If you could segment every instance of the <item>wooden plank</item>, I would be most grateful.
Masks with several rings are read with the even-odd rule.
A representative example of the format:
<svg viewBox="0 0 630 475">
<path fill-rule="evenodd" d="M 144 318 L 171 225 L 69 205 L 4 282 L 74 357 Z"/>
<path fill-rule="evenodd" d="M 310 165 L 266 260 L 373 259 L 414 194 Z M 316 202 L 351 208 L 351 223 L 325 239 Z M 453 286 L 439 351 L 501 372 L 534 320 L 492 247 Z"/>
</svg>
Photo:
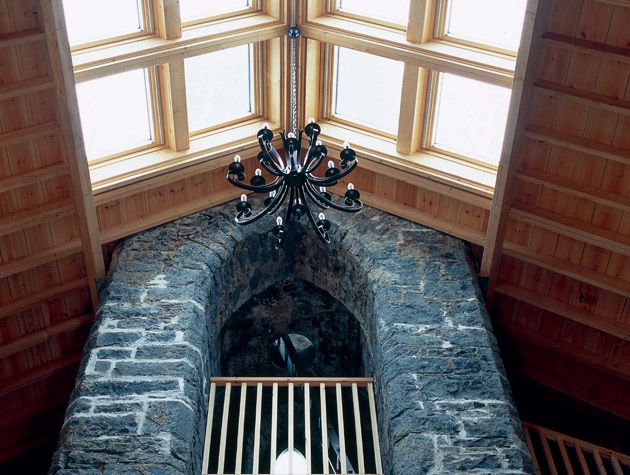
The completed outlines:
<svg viewBox="0 0 630 475">
<path fill-rule="evenodd" d="M 211 381 L 210 388 L 208 404 L 208 414 L 206 424 L 205 437 L 203 457 L 202 464 L 202 474 L 207 474 L 208 470 L 210 451 L 212 430 L 214 409 L 215 400 L 216 392 L 216 383 L 212 382 Z"/>
<path fill-rule="evenodd" d="M 359 473 L 365 473 L 365 467 L 363 445 L 362 436 L 361 419 L 358 395 L 358 389 L 356 384 L 352 384 L 352 396 L 356 438 L 357 454 Z"/>
<path fill-rule="evenodd" d="M 373 384 L 369 383 L 367 387 L 369 403 L 370 413 L 371 429 L 373 440 L 374 455 L 377 473 L 382 475 L 383 471 L 381 460 L 380 447 L 378 433 L 378 426 L 377 421 L 375 400 L 374 399 Z"/>
<path fill-rule="evenodd" d="M 289 383 L 287 388 L 288 394 L 288 426 L 287 430 L 288 452 L 288 473 L 293 473 L 293 460 L 294 438 L 294 432 L 293 428 L 294 424 L 294 383 Z"/>
<path fill-rule="evenodd" d="M 606 144 L 576 136 L 533 125 L 529 125 L 526 130 L 524 135 L 529 138 L 565 148 L 571 150 L 618 162 L 623 164 L 630 165 L 630 151 L 622 149 Z"/>
<path fill-rule="evenodd" d="M 523 428 L 526 441 L 531 457 L 534 468 L 537 475 L 541 473 L 540 467 L 538 463 L 537 457 L 532 444 L 531 437 L 529 430 L 529 428 L 524 426 Z"/>
<path fill-rule="evenodd" d="M 560 316 L 619 338 L 630 341 L 630 329 L 628 329 L 599 317 L 588 311 L 579 308 L 542 295 L 536 292 L 530 291 L 512 284 L 504 283 L 499 283 L 496 288 L 496 292 L 509 296 L 522 302 L 529 303 L 534 302 L 537 307 Z"/>
<path fill-rule="evenodd" d="M 607 475 L 607 473 L 602 460 L 598 449 L 594 448 L 592 451 L 593 456 L 595 460 L 599 475 Z"/>
<path fill-rule="evenodd" d="M 363 386 L 373 382 L 373 378 L 361 377 L 273 377 L 212 377 L 212 381 L 220 385 L 229 383 L 238 384 L 242 382 L 253 383 L 259 383 L 266 387 L 270 387 L 274 384 L 281 386 L 287 386 L 290 382 L 298 385 L 302 385 L 306 383 L 317 384 L 325 384 L 327 385 L 340 383 L 343 387 L 350 387 L 354 383 Z"/>
<path fill-rule="evenodd" d="M 40 29 L 29 29 L 8 33 L 0 34 L 0 48 L 5 48 L 22 44 L 42 41 L 46 39 L 45 33 Z"/>
<path fill-rule="evenodd" d="M 574 475 L 574 472 L 566 448 L 564 444 L 564 440 L 561 438 L 555 438 L 558 445 L 564 465 L 563 469 L 564 468 L 568 475 Z"/>
<path fill-rule="evenodd" d="M 606 44 L 551 32 L 548 32 L 543 35 L 543 39 L 548 43 L 557 45 L 567 50 L 625 63 L 630 63 L 630 49 Z"/>
<path fill-rule="evenodd" d="M 580 465 L 581 468 L 584 475 L 590 475 L 590 471 L 582 450 L 580 446 L 576 444 L 575 448 Z"/>
<path fill-rule="evenodd" d="M 433 36 L 433 26 L 434 24 L 436 3 L 428 0 L 413 0 L 410 2 L 409 21 L 407 27 L 406 37 L 407 41 L 414 43 L 425 43 L 431 40 Z"/>
<path fill-rule="evenodd" d="M 0 397 L 8 394 L 21 388 L 45 378 L 52 376 L 56 373 L 79 365 L 83 355 L 82 352 L 61 357 L 47 362 L 26 371 L 6 377 L 0 379 Z"/>
<path fill-rule="evenodd" d="M 310 405 L 310 383 L 304 383 L 304 400 L 305 430 L 305 455 L 306 461 L 307 473 L 310 473 L 312 469 L 312 463 L 311 446 L 312 440 L 311 436 Z"/>
<path fill-rule="evenodd" d="M 226 383 L 225 388 L 222 417 L 220 437 L 219 454 L 217 473 L 222 475 L 224 472 L 225 457 L 226 445 L 229 411 L 230 407 L 231 387 L 231 383 Z"/>
<path fill-rule="evenodd" d="M 275 467 L 277 455 L 277 436 L 278 414 L 278 384 L 273 382 L 272 389 L 272 404 L 271 427 L 270 454 L 270 473 L 273 474 L 275 473 Z"/>
<path fill-rule="evenodd" d="M 4 319 L 30 307 L 43 303 L 50 299 L 72 291 L 78 289 L 83 288 L 87 286 L 87 280 L 84 278 L 79 278 L 55 286 L 51 286 L 37 292 L 30 294 L 25 297 L 0 306 L 0 320 Z"/>
<path fill-rule="evenodd" d="M 173 151 L 182 151 L 188 149 L 190 145 L 186 92 L 184 60 L 182 58 L 159 66 L 161 85 L 160 89 L 161 95 L 162 116 L 164 121 L 166 136 L 166 143 Z"/>
<path fill-rule="evenodd" d="M 57 115 L 61 127 L 63 152 L 70 170 L 72 193 L 75 202 L 78 226 L 82 244 L 83 255 L 90 286 L 90 294 L 93 308 L 98 308 L 98 292 L 96 288 L 96 278 L 105 278 L 105 266 L 100 243 L 99 232 L 82 132 L 78 103 L 76 93 L 72 59 L 65 29 L 65 19 L 63 15 L 62 0 L 40 2 L 43 23 L 46 34 L 52 79 L 55 85 L 55 91 Z"/>
<path fill-rule="evenodd" d="M 618 253 L 626 255 L 630 255 L 630 236 L 605 229 L 579 220 L 566 217 L 564 215 L 540 208 L 519 203 L 513 206 L 510 215 L 519 220 L 533 225 L 539 227 L 550 230 L 562 235 Z"/>
<path fill-rule="evenodd" d="M 321 434 L 322 444 L 321 448 L 322 452 L 323 475 L 329 475 L 329 466 L 328 443 L 327 420 L 326 395 L 326 384 L 322 382 L 320 385 L 320 414 Z"/>
<path fill-rule="evenodd" d="M 67 175 L 69 171 L 65 163 L 58 163 L 56 164 L 39 168 L 0 179 L 0 189 L 4 192 L 25 186 L 36 184 L 41 181 Z"/>
<path fill-rule="evenodd" d="M 61 334 L 68 333 L 91 324 L 94 317 L 90 314 L 85 314 L 79 316 L 70 318 L 49 326 L 43 329 L 20 337 L 4 343 L 0 347 L 0 358 L 5 358 L 12 355 L 45 342 L 53 337 Z"/>
<path fill-rule="evenodd" d="M 74 203 L 71 198 L 65 198 L 57 200 L 49 201 L 35 206 L 4 215 L 0 219 L 0 236 L 8 234 L 32 227 L 38 226 L 42 224 L 74 213 L 75 209 Z"/>
<path fill-rule="evenodd" d="M 0 134 L 0 146 L 5 146 L 23 142 L 47 135 L 53 135 L 59 133 L 60 129 L 58 123 L 55 121 L 49 121 L 44 123 L 22 128 L 18 130 L 10 132 L 7 132 Z"/>
<path fill-rule="evenodd" d="M 547 465 L 552 475 L 558 475 L 558 471 L 557 471 L 553 457 L 551 453 L 547 438 L 544 433 L 540 433 L 540 438 Z"/>
<path fill-rule="evenodd" d="M 259 474 L 259 465 L 260 443 L 261 419 L 262 395 L 263 387 L 262 383 L 258 382 L 256 386 L 256 403 L 255 418 L 254 441 L 253 464 L 253 474 Z"/>
<path fill-rule="evenodd" d="M 240 396 L 239 416 L 238 423 L 237 444 L 237 448 L 235 466 L 235 474 L 240 475 L 242 470 L 243 439 L 244 429 L 245 413 L 246 405 L 247 383 L 241 383 Z"/>
<path fill-rule="evenodd" d="M 554 175 L 529 169 L 522 169 L 517 175 L 517 179 L 530 183 L 543 186 L 569 195 L 584 199 L 626 212 L 630 212 L 630 197 L 626 197 L 616 193 L 607 191 L 604 189 L 584 183 L 578 183 L 574 181 Z"/>
<path fill-rule="evenodd" d="M 53 83 L 50 77 L 46 76 L 41 76 L 6 84 L 0 86 L 0 101 L 15 97 L 17 97 L 42 91 L 49 89 L 53 87 Z"/>
<path fill-rule="evenodd" d="M 558 258 L 551 256 L 542 256 L 533 249 L 527 248 L 511 242 L 505 242 L 503 253 L 508 255 L 537 266 L 588 284 L 602 288 L 626 297 L 630 296 L 630 285 L 626 282 L 607 274 L 596 271 L 575 263 L 567 259 Z"/>
<path fill-rule="evenodd" d="M 11 259 L 0 264 L 0 279 L 21 272 L 31 269 L 38 266 L 52 262 L 77 253 L 81 251 L 81 244 L 78 239 L 74 239 L 66 243 L 57 247 L 40 251 L 34 252 L 25 257 L 21 258 Z"/>
<path fill-rule="evenodd" d="M 592 107 L 625 115 L 630 115 L 630 101 L 620 99 L 579 89 L 573 87 L 555 83 L 538 78 L 534 85 L 535 89 L 541 93 L 559 98 L 577 102 Z"/>
<path fill-rule="evenodd" d="M 614 472 L 615 475 L 623 475 L 623 471 L 618 458 L 616 456 L 612 455 L 610 459 Z"/>
<path fill-rule="evenodd" d="M 157 30 L 161 38 L 168 40 L 178 39 L 182 36 L 182 30 L 181 17 L 179 5 L 179 0 L 156 0 L 155 2 L 156 20 Z"/>
<path fill-rule="evenodd" d="M 341 468 L 341 472 L 345 474 L 348 470 L 347 465 L 347 456 L 345 442 L 344 416 L 343 411 L 342 388 L 340 383 L 336 383 L 336 395 L 337 417 L 339 434 L 340 450 Z"/>
</svg>

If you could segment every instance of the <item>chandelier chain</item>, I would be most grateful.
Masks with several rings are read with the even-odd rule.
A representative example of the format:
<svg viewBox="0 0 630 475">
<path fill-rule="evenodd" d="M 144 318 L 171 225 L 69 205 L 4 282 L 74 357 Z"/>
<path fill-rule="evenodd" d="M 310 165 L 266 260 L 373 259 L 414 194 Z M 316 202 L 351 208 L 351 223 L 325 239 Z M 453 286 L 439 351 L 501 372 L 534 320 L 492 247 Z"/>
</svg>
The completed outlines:
<svg viewBox="0 0 630 475">
<path fill-rule="evenodd" d="M 296 50 L 296 46 L 297 38 L 292 38 L 290 41 L 291 84 L 291 128 L 293 133 L 297 135 L 297 77 Z"/>
</svg>

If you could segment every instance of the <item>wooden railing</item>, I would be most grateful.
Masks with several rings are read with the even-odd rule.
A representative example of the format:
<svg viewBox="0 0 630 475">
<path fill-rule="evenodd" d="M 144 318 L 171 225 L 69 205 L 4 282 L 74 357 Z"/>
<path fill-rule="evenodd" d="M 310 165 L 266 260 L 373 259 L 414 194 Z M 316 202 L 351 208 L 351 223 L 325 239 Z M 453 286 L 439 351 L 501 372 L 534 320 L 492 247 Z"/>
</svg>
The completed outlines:
<svg viewBox="0 0 630 475">
<path fill-rule="evenodd" d="M 607 449 L 527 422 L 522 422 L 524 433 L 532 458 L 536 474 L 566 475 L 630 475 L 630 456 Z"/>
<path fill-rule="evenodd" d="M 373 383 L 372 378 L 229 378 L 211 378 L 208 415 L 202 469 L 202 475 L 241 473 L 291 475 L 299 473 L 328 475 L 337 474 L 382 474 Z"/>
</svg>

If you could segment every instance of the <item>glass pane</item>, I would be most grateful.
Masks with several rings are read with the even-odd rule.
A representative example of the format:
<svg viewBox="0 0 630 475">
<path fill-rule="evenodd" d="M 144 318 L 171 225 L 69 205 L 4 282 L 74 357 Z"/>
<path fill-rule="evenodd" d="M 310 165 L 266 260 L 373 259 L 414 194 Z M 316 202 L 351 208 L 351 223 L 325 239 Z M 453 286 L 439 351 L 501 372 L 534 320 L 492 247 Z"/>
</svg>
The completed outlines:
<svg viewBox="0 0 630 475">
<path fill-rule="evenodd" d="M 450 74 L 440 74 L 434 128 L 433 145 L 438 148 L 494 164 L 498 164 L 502 145 L 511 93 L 510 89 Z"/>
<path fill-rule="evenodd" d="M 335 91 L 333 107 L 333 114 L 341 118 L 371 126 L 382 131 L 395 134 L 397 133 L 404 64 L 401 62 L 340 47 L 335 47 Z"/>
<path fill-rule="evenodd" d="M 198 131 L 248 115 L 253 112 L 252 101 L 253 78 L 252 69 L 252 45 L 245 45 L 185 59 L 186 88 L 189 122 L 189 127 L 192 132 Z"/>
<path fill-rule="evenodd" d="M 121 36 L 142 31 L 144 23 L 141 0 L 63 0 L 64 9 L 70 45 L 73 46 L 99 40 Z"/>
<path fill-rule="evenodd" d="M 386 20 L 403 25 L 407 25 L 409 12 L 409 0 L 370 1 L 362 0 L 338 0 L 338 9 L 342 11 L 372 18 L 377 18 Z"/>
<path fill-rule="evenodd" d="M 449 0 L 446 35 L 513 51 L 518 50 L 521 34 L 526 4 L 526 0 Z"/>
<path fill-rule="evenodd" d="M 140 69 L 79 83 L 76 87 L 86 152 L 89 160 L 137 148 L 153 142 L 153 118 L 148 79 L 148 70 Z"/>
<path fill-rule="evenodd" d="M 180 0 L 181 18 L 182 22 L 190 21 L 213 16 L 225 13 L 242 10 L 248 7 L 250 3 L 249 0 Z"/>
</svg>

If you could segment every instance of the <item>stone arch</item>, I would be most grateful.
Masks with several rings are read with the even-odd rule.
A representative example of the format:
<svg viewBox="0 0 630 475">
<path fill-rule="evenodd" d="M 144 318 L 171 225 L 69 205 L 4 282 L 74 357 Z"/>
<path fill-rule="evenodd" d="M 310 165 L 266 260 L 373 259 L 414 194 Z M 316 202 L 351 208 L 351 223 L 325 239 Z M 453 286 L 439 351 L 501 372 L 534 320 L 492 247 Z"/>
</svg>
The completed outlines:
<svg viewBox="0 0 630 475">
<path fill-rule="evenodd" d="M 295 242 L 276 252 L 264 232 L 272 227 L 271 219 L 256 226 L 238 227 L 233 223 L 232 206 L 223 206 L 175 221 L 127 239 L 120 252 L 89 339 L 51 472 L 63 469 L 142 470 L 156 469 L 171 473 L 199 473 L 208 387 L 206 378 L 219 371 L 218 336 L 229 315 L 255 294 L 288 275 L 304 279 L 329 292 L 354 313 L 362 328 L 377 393 L 382 452 L 387 473 L 453 472 L 478 468 L 485 472 L 526 469 L 528 457 L 496 345 L 462 241 L 370 208 L 334 227 L 332 245 L 325 247 L 307 230 L 297 228 Z"/>
</svg>

